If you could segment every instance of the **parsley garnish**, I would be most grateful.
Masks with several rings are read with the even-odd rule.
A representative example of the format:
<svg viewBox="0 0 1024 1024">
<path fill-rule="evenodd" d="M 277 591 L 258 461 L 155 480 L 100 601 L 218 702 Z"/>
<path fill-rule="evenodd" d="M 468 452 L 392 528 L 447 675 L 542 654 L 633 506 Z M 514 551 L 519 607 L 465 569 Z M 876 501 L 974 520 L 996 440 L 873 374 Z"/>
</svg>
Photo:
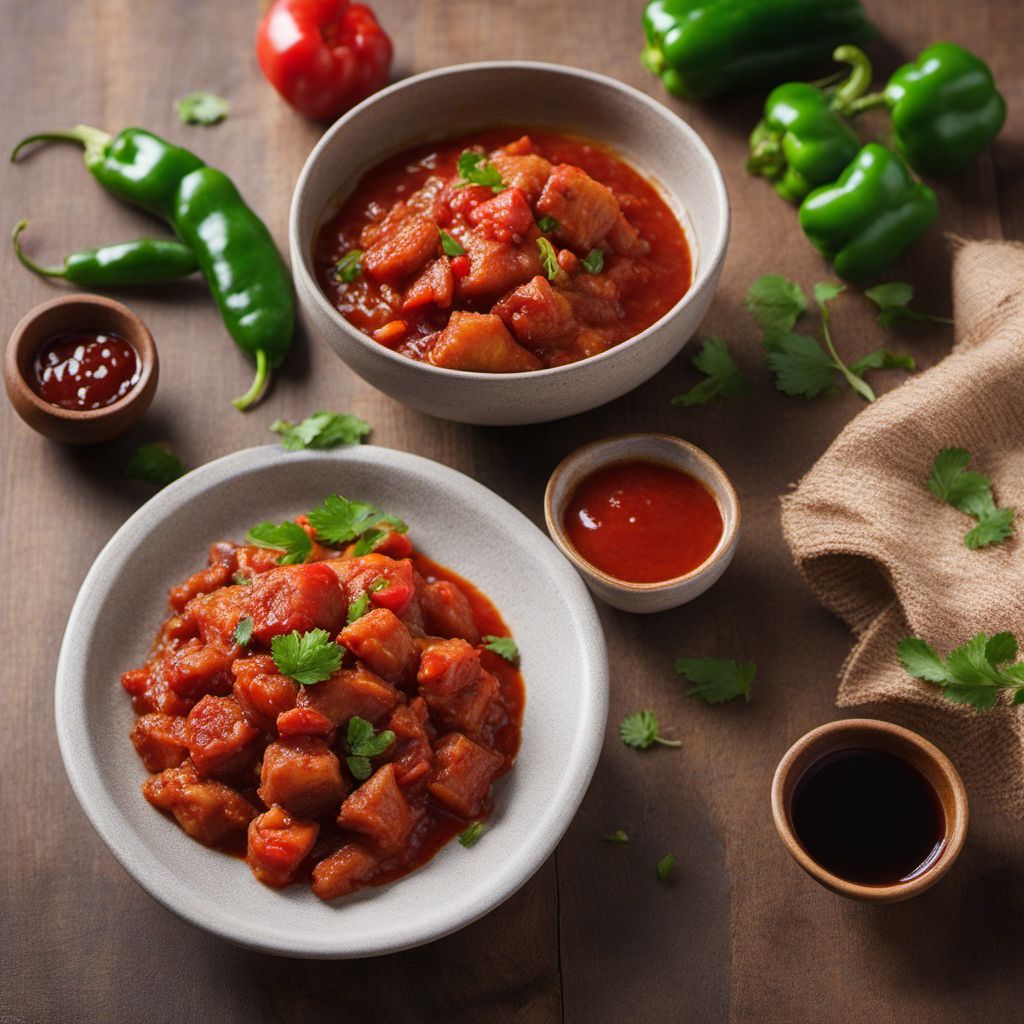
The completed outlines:
<svg viewBox="0 0 1024 1024">
<path fill-rule="evenodd" d="M 604 253 L 599 248 L 592 248 L 587 255 L 581 262 L 587 272 L 593 275 L 601 273 L 604 266 Z"/>
<path fill-rule="evenodd" d="M 254 625 L 252 617 L 243 617 L 237 624 L 232 637 L 233 642 L 239 646 L 244 647 L 248 646 L 252 636 Z"/>
<path fill-rule="evenodd" d="M 658 881 L 664 884 L 668 884 L 677 865 L 677 859 L 671 852 L 659 860 L 656 866 L 656 873 Z"/>
<path fill-rule="evenodd" d="M 553 280 L 560 274 L 561 270 L 557 260 L 556 252 L 551 242 L 547 238 L 542 236 L 537 239 L 537 245 L 540 255 L 542 266 L 549 280 Z"/>
<path fill-rule="evenodd" d="M 364 420 L 351 414 L 320 411 L 312 414 L 298 424 L 282 419 L 276 420 L 270 427 L 271 431 L 281 435 L 281 446 L 287 450 L 292 451 L 304 449 L 325 449 L 344 444 L 349 445 L 358 444 L 371 433 L 371 426 Z"/>
<path fill-rule="evenodd" d="M 460 179 L 455 188 L 462 188 L 471 184 L 489 187 L 497 194 L 506 188 L 498 169 L 480 153 L 470 150 L 465 150 L 459 157 L 457 163 L 457 169 Z"/>
<path fill-rule="evenodd" d="M 230 103 L 225 99 L 207 91 L 196 91 L 185 96 L 175 102 L 175 110 L 180 120 L 184 124 L 210 126 L 218 123 L 226 118 L 230 109 Z"/>
<path fill-rule="evenodd" d="M 629 844 L 630 839 L 627 833 L 623 829 L 618 829 L 613 833 L 604 837 L 604 841 L 609 844 L 617 846 L 624 846 Z"/>
<path fill-rule="evenodd" d="M 964 448 L 947 448 L 941 450 L 935 458 L 927 486 L 932 494 L 961 512 L 976 519 L 978 524 L 965 534 L 964 543 L 968 548 L 975 549 L 1002 542 L 1014 534 L 1014 511 L 1009 508 L 997 508 L 993 497 L 991 479 L 983 474 L 965 469 L 972 458 Z"/>
<path fill-rule="evenodd" d="M 713 337 L 704 340 L 700 352 L 692 359 L 693 366 L 707 377 L 684 394 L 676 396 L 671 400 L 673 405 L 689 406 L 707 403 L 717 396 L 732 398 L 747 394 L 750 390 L 749 382 L 739 369 L 726 344 L 721 338 Z"/>
<path fill-rule="evenodd" d="M 369 609 L 370 598 L 368 593 L 364 592 L 361 596 L 348 605 L 347 616 L 347 623 L 352 624 L 364 615 Z"/>
<path fill-rule="evenodd" d="M 359 716 L 353 716 L 348 723 L 346 739 L 349 751 L 346 762 L 351 773 L 356 779 L 365 780 L 370 776 L 372 769 L 370 758 L 382 754 L 395 740 L 395 733 L 390 730 L 384 730 L 375 735 L 372 724 Z"/>
<path fill-rule="evenodd" d="M 672 747 L 681 747 L 681 741 L 664 738 L 658 735 L 659 725 L 658 720 L 651 710 L 644 709 L 627 716 L 621 723 L 619 729 L 621 739 L 628 746 L 638 749 L 646 749 L 655 743 Z"/>
<path fill-rule="evenodd" d="M 487 824 L 482 821 L 474 821 L 459 835 L 458 840 L 461 845 L 466 848 L 472 847 L 480 838 L 487 829 Z"/>
<path fill-rule="evenodd" d="M 308 514 L 308 518 L 317 535 L 318 539 L 327 544 L 342 544 L 358 539 L 355 551 L 356 555 L 369 554 L 390 531 L 405 533 L 408 529 L 407 524 L 395 517 L 384 513 L 367 503 L 349 500 L 339 495 L 331 495 L 319 506 Z M 383 526 L 387 529 L 376 529 Z"/>
<path fill-rule="evenodd" d="M 443 229 L 439 229 L 442 248 L 444 254 L 450 257 L 455 257 L 466 253 L 465 248 L 449 233 Z"/>
<path fill-rule="evenodd" d="M 335 263 L 334 272 L 336 279 L 343 283 L 349 284 L 355 282 L 362 273 L 362 263 L 363 251 L 359 249 L 351 249 Z"/>
<path fill-rule="evenodd" d="M 271 643 L 272 657 L 280 673 L 305 686 L 312 685 L 327 679 L 340 667 L 343 654 L 342 647 L 330 640 L 329 634 L 320 627 L 304 633 L 294 632 L 274 637 Z"/>
<path fill-rule="evenodd" d="M 249 543 L 264 548 L 282 551 L 282 555 L 277 558 L 277 564 L 286 565 L 305 563 L 312 552 L 312 541 L 307 532 L 295 522 L 288 521 L 276 524 L 265 520 L 247 531 L 246 538 Z"/>
<path fill-rule="evenodd" d="M 718 704 L 742 696 L 746 702 L 750 701 L 751 688 L 757 671 L 756 663 L 750 662 L 739 663 L 733 660 L 712 658 L 678 658 L 675 663 L 676 672 L 695 684 L 688 692 L 689 696 L 697 698 L 709 704 Z"/>
<path fill-rule="evenodd" d="M 187 469 L 181 459 L 162 444 L 154 443 L 140 446 L 128 461 L 125 471 L 126 477 L 143 481 L 161 487 L 166 486 L 186 473 Z"/>
<path fill-rule="evenodd" d="M 905 638 L 897 645 L 898 655 L 905 670 L 912 676 L 940 686 L 944 697 L 956 703 L 969 705 L 978 710 L 986 710 L 994 706 L 1001 689 L 1012 692 L 1012 703 L 1024 704 L 1024 662 L 1014 662 L 1018 651 L 1017 639 L 1011 633 L 1003 632 L 990 637 L 981 632 L 953 651 L 944 659 L 926 642 L 918 638 Z"/>
<path fill-rule="evenodd" d="M 536 223 L 540 231 L 544 233 L 548 233 L 556 231 L 559 226 L 559 222 L 553 217 L 546 215 L 538 219 Z"/>
<path fill-rule="evenodd" d="M 485 649 L 493 652 L 509 662 L 514 664 L 517 660 L 519 655 L 517 644 L 512 637 L 501 637 L 493 635 L 486 635 L 482 637 Z"/>
<path fill-rule="evenodd" d="M 910 308 L 909 304 L 914 297 L 914 288 L 910 284 L 894 282 L 878 285 L 865 291 L 865 296 L 879 307 L 877 322 L 887 329 L 897 323 L 910 321 L 952 324 L 953 320 L 946 317 L 919 312 Z"/>
<path fill-rule="evenodd" d="M 765 275 L 754 281 L 747 292 L 745 303 L 747 310 L 752 314 L 766 336 L 788 332 L 807 309 L 806 296 L 798 284 L 779 275 Z"/>
</svg>

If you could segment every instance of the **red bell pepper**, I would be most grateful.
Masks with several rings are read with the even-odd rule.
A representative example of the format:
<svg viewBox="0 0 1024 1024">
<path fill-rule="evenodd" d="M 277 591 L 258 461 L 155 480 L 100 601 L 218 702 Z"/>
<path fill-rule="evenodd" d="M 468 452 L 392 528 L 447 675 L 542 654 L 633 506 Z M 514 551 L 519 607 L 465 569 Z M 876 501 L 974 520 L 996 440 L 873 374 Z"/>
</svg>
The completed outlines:
<svg viewBox="0 0 1024 1024">
<path fill-rule="evenodd" d="M 301 114 L 317 120 L 333 119 L 387 83 L 392 55 L 392 43 L 368 7 L 348 0 L 275 0 L 260 25 L 256 41 L 257 57 L 265 76 L 284 99 Z"/>
</svg>

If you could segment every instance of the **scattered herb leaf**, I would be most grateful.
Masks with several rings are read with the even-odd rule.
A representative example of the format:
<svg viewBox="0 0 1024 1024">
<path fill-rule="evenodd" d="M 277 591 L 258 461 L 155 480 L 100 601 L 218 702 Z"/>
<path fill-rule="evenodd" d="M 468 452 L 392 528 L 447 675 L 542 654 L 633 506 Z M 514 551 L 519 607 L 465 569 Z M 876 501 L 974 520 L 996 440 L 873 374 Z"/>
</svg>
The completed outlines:
<svg viewBox="0 0 1024 1024">
<path fill-rule="evenodd" d="M 812 398 L 835 387 L 834 368 L 832 360 L 815 339 L 808 336 L 788 331 L 764 339 L 768 367 L 774 375 L 776 388 L 787 395 Z"/>
<path fill-rule="evenodd" d="M 387 577 L 381 576 L 372 583 L 369 589 L 369 593 L 376 593 L 390 586 L 391 581 Z"/>
<path fill-rule="evenodd" d="M 913 372 L 916 368 L 916 360 L 910 354 L 893 353 L 885 349 L 878 349 L 866 355 L 849 366 L 850 372 L 860 377 L 870 370 L 893 369 L 901 369 Z"/>
<path fill-rule="evenodd" d="M 315 412 L 299 423 L 293 423 L 287 420 L 280 419 L 271 424 L 270 431 L 281 435 L 281 446 L 290 451 L 305 449 L 325 449 L 343 445 L 358 444 L 371 433 L 371 427 L 366 421 L 352 414 L 321 411 Z"/>
<path fill-rule="evenodd" d="M 674 872 L 677 865 L 677 858 L 671 853 L 666 855 L 658 861 L 656 868 L 657 880 L 663 884 L 668 884 Z"/>
<path fill-rule="evenodd" d="M 296 631 L 274 637 L 271 642 L 271 653 L 278 671 L 304 686 L 313 685 L 329 678 L 340 666 L 344 650 L 331 640 L 326 630 L 317 628 L 304 633 Z"/>
<path fill-rule="evenodd" d="M 549 280 L 554 280 L 561 272 L 561 268 L 558 262 L 556 252 L 551 242 L 547 238 L 542 236 L 537 239 L 537 246 L 540 253 L 541 260 L 544 271 Z"/>
<path fill-rule="evenodd" d="M 878 285 L 866 290 L 864 295 L 879 307 L 877 322 L 886 328 L 902 322 L 914 321 L 953 324 L 952 318 L 919 312 L 910 308 L 909 303 L 913 300 L 914 288 L 910 284 L 893 282 Z"/>
<path fill-rule="evenodd" d="M 226 99 L 207 91 L 196 91 L 185 96 L 175 102 L 175 110 L 182 124 L 211 126 L 223 121 L 229 113 L 230 105 Z"/>
<path fill-rule="evenodd" d="M 967 547 L 973 550 L 1003 542 L 1014 535 L 1014 511 L 1009 508 L 1001 508 L 985 515 L 979 520 L 978 525 L 969 530 L 964 537 L 964 542 Z"/>
<path fill-rule="evenodd" d="M 350 284 L 356 281 L 362 273 L 362 263 L 363 251 L 359 249 L 353 249 L 340 258 L 335 265 L 334 272 L 336 279 L 343 283 Z"/>
<path fill-rule="evenodd" d="M 518 660 L 519 654 L 517 645 L 512 637 L 501 637 L 493 635 L 483 635 L 484 648 L 493 652 L 509 662 L 514 663 Z"/>
<path fill-rule="evenodd" d="M 481 837 L 488 827 L 486 823 L 482 821 L 474 821 L 459 835 L 458 840 L 461 845 L 466 848 L 472 847 Z"/>
<path fill-rule="evenodd" d="M 361 596 L 348 605 L 347 614 L 347 623 L 352 624 L 368 612 L 370 600 L 368 593 L 364 592 Z"/>
<path fill-rule="evenodd" d="M 589 254 L 580 261 L 589 274 L 594 275 L 601 273 L 604 266 L 604 255 L 603 251 L 597 248 L 593 248 L 587 253 Z"/>
<path fill-rule="evenodd" d="M 233 574 L 233 582 L 237 585 L 247 586 L 252 584 L 252 579 L 240 571 Z"/>
<path fill-rule="evenodd" d="M 494 193 L 498 193 L 506 188 L 499 171 L 483 154 L 472 150 L 466 150 L 458 157 L 457 168 L 460 179 L 455 188 L 463 188 L 470 184 L 490 187 Z"/>
<path fill-rule="evenodd" d="M 126 477 L 143 481 L 161 487 L 166 486 L 186 473 L 187 469 L 181 459 L 162 444 L 153 443 L 139 447 L 128 461 L 125 471 Z"/>
<path fill-rule="evenodd" d="M 254 623 L 252 617 L 243 617 L 237 624 L 232 637 L 234 643 L 242 647 L 248 647 L 253 633 Z"/>
<path fill-rule="evenodd" d="M 750 701 L 752 685 L 757 671 L 755 662 L 738 662 L 730 659 L 708 658 L 678 658 L 675 663 L 675 671 L 696 685 L 688 691 L 688 695 L 710 704 L 718 704 L 742 696 L 746 703 Z"/>
<path fill-rule="evenodd" d="M 369 759 L 386 751 L 396 739 L 392 730 L 383 730 L 375 735 L 373 726 L 370 722 L 358 716 L 353 716 L 348 723 L 346 739 L 349 751 L 346 761 L 353 776 L 360 780 L 365 780 L 371 774 L 372 768 Z"/>
<path fill-rule="evenodd" d="M 247 532 L 246 538 L 249 543 L 264 548 L 282 551 L 282 555 L 277 558 L 277 563 L 283 565 L 299 564 L 305 562 L 312 552 L 312 541 L 307 532 L 295 522 L 288 521 L 277 524 L 267 521 L 256 525 Z"/>
<path fill-rule="evenodd" d="M 692 360 L 693 366 L 707 377 L 685 393 L 671 399 L 673 405 L 688 406 L 704 404 L 716 397 L 733 398 L 749 393 L 750 387 L 749 382 L 739 369 L 725 342 L 716 336 L 704 339 L 701 349 Z"/>
<path fill-rule="evenodd" d="M 454 257 L 463 255 L 467 252 L 464 247 L 448 232 L 439 228 L 442 248 L 444 254 L 450 257 Z"/>
<path fill-rule="evenodd" d="M 1014 511 L 1009 508 L 997 508 L 992 492 L 992 480 L 983 474 L 966 469 L 971 457 L 967 450 L 960 448 L 941 449 L 934 461 L 931 474 L 927 481 L 927 487 L 934 496 L 954 507 L 959 511 L 976 519 L 978 524 L 965 534 L 964 543 L 968 548 L 975 549 L 1001 542 L 1014 535 Z"/>
<path fill-rule="evenodd" d="M 388 530 L 404 533 L 409 529 L 404 522 L 379 510 L 367 503 L 349 500 L 339 495 L 331 495 L 319 506 L 308 514 L 308 520 L 320 540 L 328 544 L 341 544 L 360 539 L 356 549 L 356 555 L 368 554 L 373 549 L 374 543 L 382 539 L 386 532 L 373 529 L 384 524 Z"/>
<path fill-rule="evenodd" d="M 799 284 L 779 275 L 765 275 L 754 281 L 747 293 L 745 301 L 746 308 L 754 317 L 766 335 L 789 332 L 807 308 L 806 297 Z"/>
<path fill-rule="evenodd" d="M 609 844 L 617 846 L 625 846 L 629 844 L 630 839 L 627 833 L 623 829 L 618 829 L 613 833 L 604 837 L 604 841 Z"/>
<path fill-rule="evenodd" d="M 827 303 L 843 292 L 846 287 L 830 282 L 814 284 L 814 295 L 820 311 L 822 332 L 828 352 L 832 357 L 835 367 L 846 380 L 852 389 L 869 402 L 873 402 L 876 396 L 872 388 L 860 377 L 852 373 L 839 356 L 834 346 L 831 336 Z"/>
<path fill-rule="evenodd" d="M 627 716 L 620 724 L 619 730 L 622 741 L 628 746 L 638 749 L 646 749 L 655 743 L 672 747 L 681 747 L 681 741 L 664 738 L 658 735 L 659 725 L 657 717 L 650 710 L 644 709 Z"/>
<path fill-rule="evenodd" d="M 541 232 L 548 233 L 556 231 L 559 227 L 559 223 L 553 216 L 545 215 L 540 218 L 537 222 L 537 226 Z"/>
</svg>

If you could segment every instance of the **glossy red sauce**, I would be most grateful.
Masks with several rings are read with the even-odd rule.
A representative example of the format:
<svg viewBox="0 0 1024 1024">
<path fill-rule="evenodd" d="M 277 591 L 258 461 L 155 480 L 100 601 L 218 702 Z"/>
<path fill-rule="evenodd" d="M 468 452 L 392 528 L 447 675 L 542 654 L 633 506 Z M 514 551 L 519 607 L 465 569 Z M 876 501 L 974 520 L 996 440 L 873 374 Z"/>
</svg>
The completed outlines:
<svg viewBox="0 0 1024 1024">
<path fill-rule="evenodd" d="M 610 464 L 585 478 L 568 502 L 564 523 L 570 542 L 583 558 L 608 575 L 627 582 L 648 583 L 672 579 L 692 571 L 708 559 L 721 538 L 724 524 L 716 500 L 699 480 L 679 470 L 643 459 Z"/>
<path fill-rule="evenodd" d="M 61 333 L 42 345 L 35 356 L 32 389 L 48 403 L 62 408 L 81 411 L 104 408 L 124 397 L 138 382 L 141 372 L 141 363 L 137 352 L 131 344 L 116 334 L 81 331 Z"/>
</svg>

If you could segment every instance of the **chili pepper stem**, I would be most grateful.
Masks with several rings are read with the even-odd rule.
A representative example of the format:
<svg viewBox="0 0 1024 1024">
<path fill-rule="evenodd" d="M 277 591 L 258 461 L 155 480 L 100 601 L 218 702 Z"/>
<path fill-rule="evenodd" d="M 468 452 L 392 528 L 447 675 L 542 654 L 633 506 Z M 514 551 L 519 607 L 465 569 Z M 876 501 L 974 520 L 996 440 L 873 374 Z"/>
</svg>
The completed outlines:
<svg viewBox="0 0 1024 1024">
<path fill-rule="evenodd" d="M 245 411 L 258 401 L 262 395 L 269 381 L 269 364 L 267 354 L 264 349 L 256 350 L 256 372 L 251 387 L 244 395 L 231 401 L 235 408 L 241 411 Z"/>
<path fill-rule="evenodd" d="M 850 116 L 855 112 L 859 112 L 859 106 L 863 100 L 878 96 L 885 100 L 880 94 L 873 94 L 870 98 L 864 95 L 870 87 L 873 75 L 873 69 L 869 58 L 860 48 L 852 45 L 841 45 L 834 50 L 832 56 L 835 61 L 850 65 L 850 71 L 846 80 L 836 87 L 831 102 L 832 108 L 845 116 Z"/>
<path fill-rule="evenodd" d="M 23 265 L 35 273 L 45 276 L 63 278 L 65 274 L 64 268 L 49 268 L 41 266 L 29 258 L 23 251 L 20 244 L 19 237 L 22 232 L 28 225 L 28 220 L 23 219 L 16 225 L 12 234 L 12 242 L 16 256 Z"/>
<path fill-rule="evenodd" d="M 100 160 L 107 145 L 111 140 L 111 135 L 98 129 L 83 125 L 78 125 L 73 129 L 59 130 L 31 135 L 21 140 L 15 147 L 11 154 L 11 161 L 16 162 L 23 148 L 35 142 L 67 141 L 81 144 L 85 150 L 85 158 L 87 163 Z"/>
</svg>

